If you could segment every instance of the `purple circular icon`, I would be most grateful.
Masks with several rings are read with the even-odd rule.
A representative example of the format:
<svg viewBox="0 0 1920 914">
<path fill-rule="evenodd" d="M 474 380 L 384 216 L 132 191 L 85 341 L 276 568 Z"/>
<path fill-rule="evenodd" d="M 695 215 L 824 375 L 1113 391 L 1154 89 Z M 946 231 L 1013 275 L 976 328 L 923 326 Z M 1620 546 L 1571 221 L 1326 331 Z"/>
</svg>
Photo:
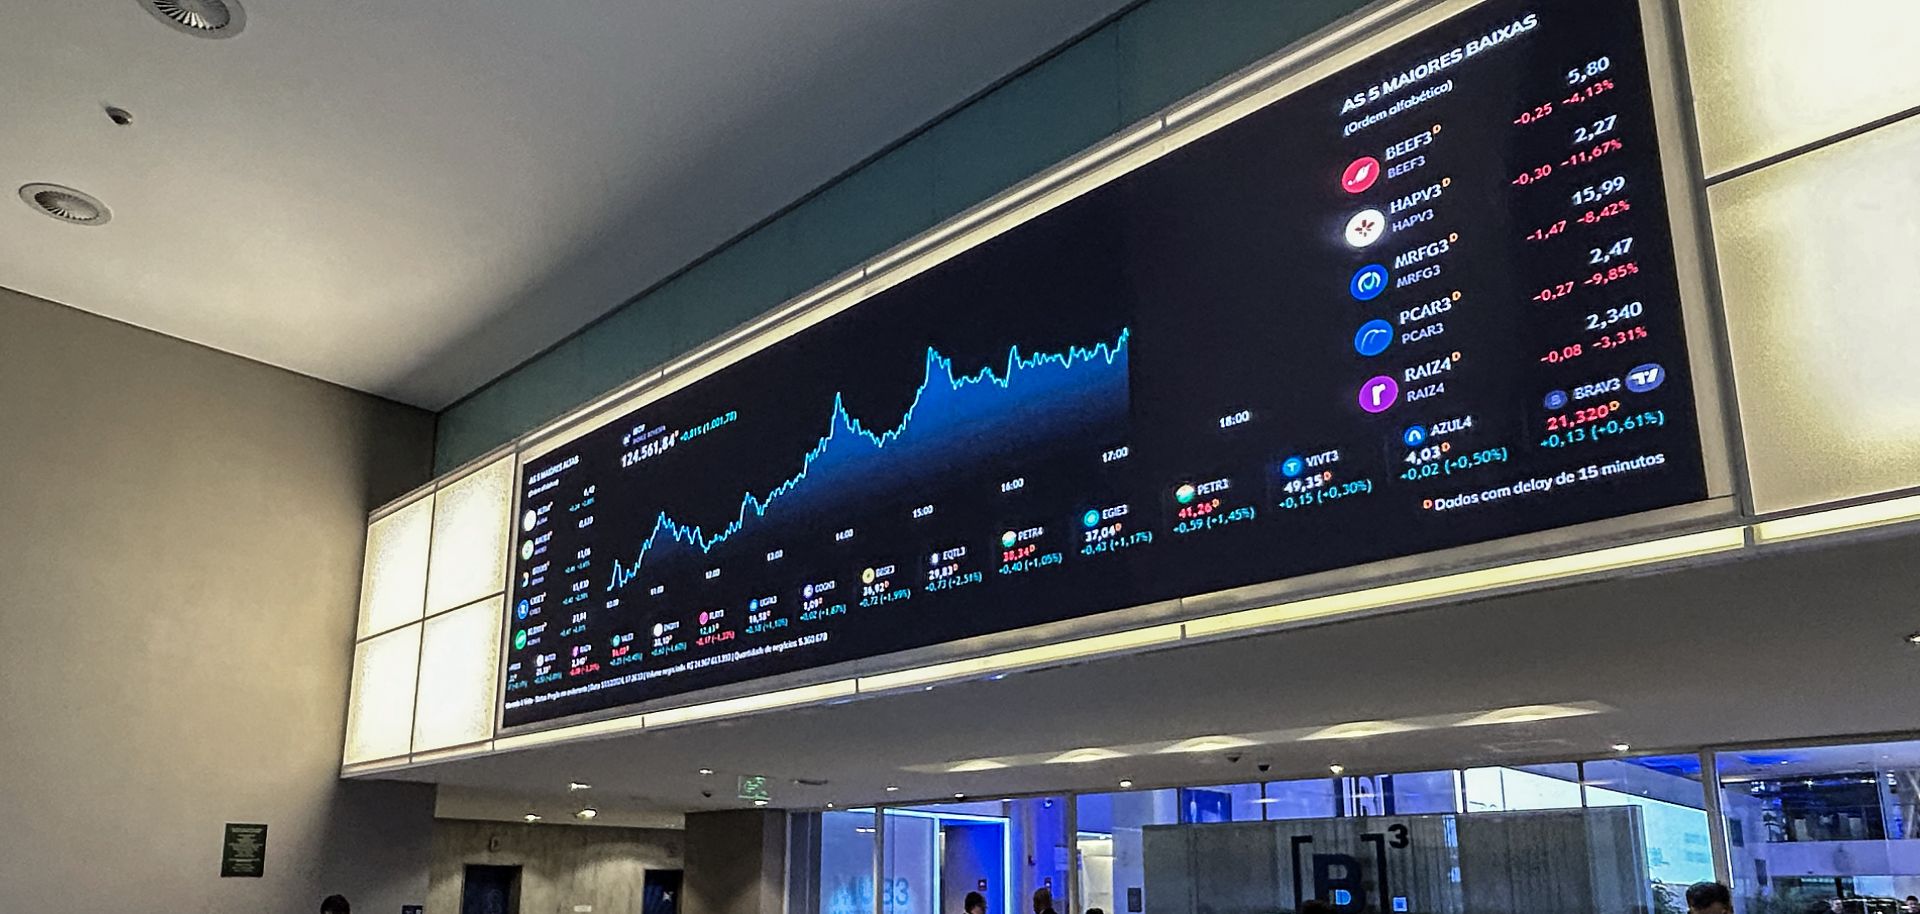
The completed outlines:
<svg viewBox="0 0 1920 914">
<path fill-rule="evenodd" d="M 1381 375 L 1370 379 L 1361 386 L 1357 399 L 1362 409 L 1370 413 L 1383 413 L 1398 401 L 1399 387 L 1396 381 L 1390 376 Z"/>
</svg>

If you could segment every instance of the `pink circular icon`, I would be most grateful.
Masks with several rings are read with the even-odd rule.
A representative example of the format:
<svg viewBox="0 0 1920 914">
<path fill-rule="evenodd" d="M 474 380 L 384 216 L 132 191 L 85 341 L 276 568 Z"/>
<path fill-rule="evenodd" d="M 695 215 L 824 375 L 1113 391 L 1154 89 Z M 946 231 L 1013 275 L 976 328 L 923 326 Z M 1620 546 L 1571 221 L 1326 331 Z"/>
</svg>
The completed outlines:
<svg viewBox="0 0 1920 914">
<path fill-rule="evenodd" d="M 702 612 L 699 617 L 699 623 L 702 625 L 706 625 L 709 620 L 709 614 L 705 612 Z"/>
<path fill-rule="evenodd" d="M 1390 376 L 1381 375 L 1373 378 L 1364 383 L 1360 389 L 1357 400 L 1362 409 L 1370 413 L 1383 413 L 1397 402 L 1399 391 L 1398 383 Z"/>
<path fill-rule="evenodd" d="M 1381 164 L 1378 159 L 1371 157 L 1363 157 L 1352 162 L 1346 169 L 1342 178 L 1342 186 L 1349 194 L 1357 194 L 1365 192 L 1375 184 L 1381 173 Z"/>
</svg>

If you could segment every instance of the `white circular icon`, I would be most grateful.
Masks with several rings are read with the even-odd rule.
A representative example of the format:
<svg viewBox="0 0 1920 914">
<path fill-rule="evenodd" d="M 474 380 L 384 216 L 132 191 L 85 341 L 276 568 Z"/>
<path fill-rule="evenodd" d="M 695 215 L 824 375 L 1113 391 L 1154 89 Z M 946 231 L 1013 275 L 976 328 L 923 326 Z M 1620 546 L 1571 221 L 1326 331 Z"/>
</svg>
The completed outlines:
<svg viewBox="0 0 1920 914">
<path fill-rule="evenodd" d="M 1356 248 L 1367 248 L 1384 236 L 1387 225 L 1385 214 L 1376 209 L 1367 209 L 1353 216 L 1347 224 L 1345 237 L 1348 244 Z"/>
</svg>

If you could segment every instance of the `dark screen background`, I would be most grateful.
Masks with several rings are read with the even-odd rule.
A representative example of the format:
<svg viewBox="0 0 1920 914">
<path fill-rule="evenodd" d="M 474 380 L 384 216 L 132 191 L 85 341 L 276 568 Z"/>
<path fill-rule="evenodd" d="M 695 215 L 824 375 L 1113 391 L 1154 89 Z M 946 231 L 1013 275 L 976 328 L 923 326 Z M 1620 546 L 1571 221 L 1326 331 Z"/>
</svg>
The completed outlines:
<svg viewBox="0 0 1920 914">
<path fill-rule="evenodd" d="M 1491 2 L 1283 100 L 525 465 L 507 660 L 506 726 L 523 725 L 737 681 L 1130 606 L 1696 501 L 1707 495 L 1636 1 L 1573 4 Z M 1342 114 L 1348 97 L 1532 15 L 1538 24 L 1435 75 Z M 1360 251 L 1344 240 L 1348 218 L 1438 185 L 1438 197 L 1390 214 L 1392 221 L 1421 216 Z M 1386 265 L 1395 285 L 1437 265 L 1440 274 L 1359 302 L 1348 284 L 1363 265 Z M 1343 170 L 1363 155 L 1406 170 L 1354 195 L 1342 187 Z M 1393 345 L 1374 357 L 1356 352 L 1355 332 L 1373 318 L 1392 324 Z M 1394 406 L 1374 415 L 1358 404 L 1369 377 L 1395 378 Z M 1448 90 L 1368 127 L 1347 126 L 1442 85 Z M 1447 250 L 1403 267 L 1395 259 L 1444 238 Z M 1658 387 L 1636 393 L 1629 375 L 1657 364 Z M 1505 491 L 1537 478 L 1552 484 L 1541 491 Z"/>
</svg>

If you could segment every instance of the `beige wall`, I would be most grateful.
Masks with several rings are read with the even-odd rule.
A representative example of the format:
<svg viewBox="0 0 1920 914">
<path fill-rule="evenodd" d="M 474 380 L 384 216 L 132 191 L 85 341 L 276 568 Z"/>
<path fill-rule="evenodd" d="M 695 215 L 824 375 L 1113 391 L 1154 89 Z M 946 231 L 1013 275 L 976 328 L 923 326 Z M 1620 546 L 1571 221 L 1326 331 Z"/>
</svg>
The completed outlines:
<svg viewBox="0 0 1920 914">
<path fill-rule="evenodd" d="M 439 820 L 434 827 L 431 884 L 426 914 L 459 914 L 465 865 L 474 864 L 522 867 L 519 914 L 569 914 L 590 905 L 591 914 L 640 914 L 644 876 L 647 870 L 680 870 L 683 865 L 683 834 L 677 830 Z"/>
<path fill-rule="evenodd" d="M 426 478 L 431 417 L 418 411 L 0 289 L 0 912 L 161 910 L 245 914 L 314 911 L 323 893 L 352 895 L 358 910 L 391 914 L 423 899 L 432 808 L 430 786 L 340 783 L 337 779 L 366 510 Z M 264 879 L 218 879 L 220 842 L 225 822 L 264 822 L 270 826 Z"/>
</svg>

